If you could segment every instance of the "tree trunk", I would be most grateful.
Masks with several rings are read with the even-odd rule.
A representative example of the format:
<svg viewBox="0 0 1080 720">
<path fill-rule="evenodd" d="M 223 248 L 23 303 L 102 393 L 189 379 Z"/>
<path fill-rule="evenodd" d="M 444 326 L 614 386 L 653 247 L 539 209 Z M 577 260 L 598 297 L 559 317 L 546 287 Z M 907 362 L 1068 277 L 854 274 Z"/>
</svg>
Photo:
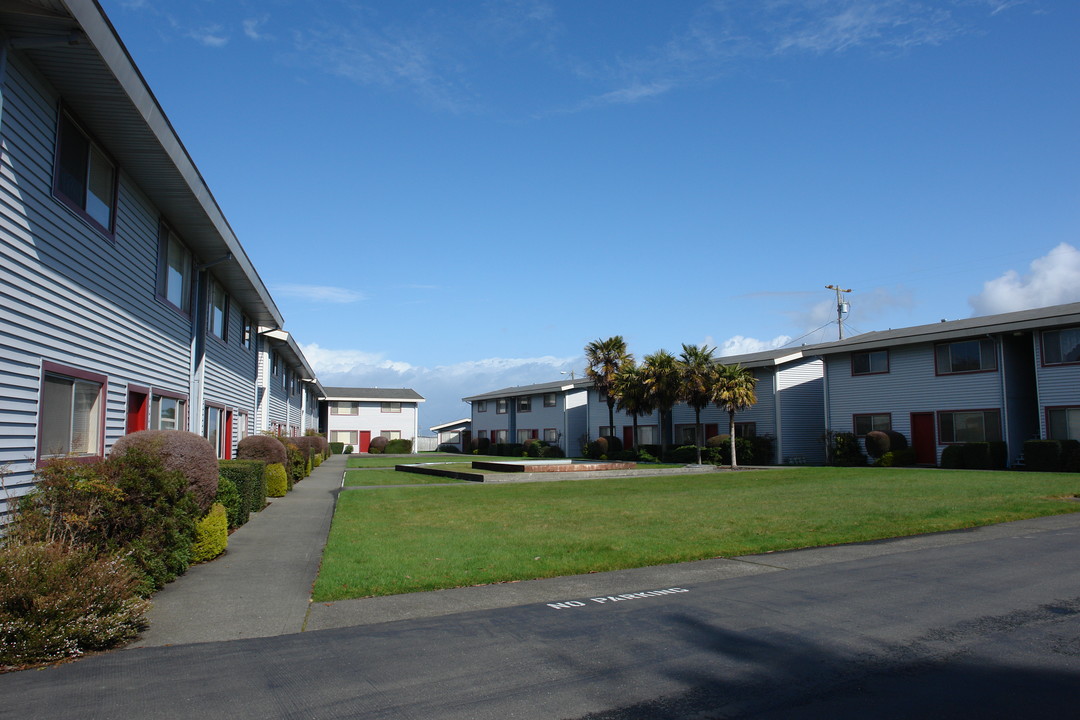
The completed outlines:
<svg viewBox="0 0 1080 720">
<path fill-rule="evenodd" d="M 695 407 L 695 442 L 697 454 L 697 464 L 702 465 L 702 444 L 701 431 L 700 408 Z"/>
<path fill-rule="evenodd" d="M 729 411 L 729 435 L 731 459 L 730 469 L 733 470 L 737 469 L 736 447 L 735 436 L 735 411 Z"/>
<path fill-rule="evenodd" d="M 615 402 L 613 398 L 609 394 L 607 401 L 609 413 L 609 434 L 612 436 L 616 436 L 615 428 L 614 423 L 614 406 Z"/>
</svg>

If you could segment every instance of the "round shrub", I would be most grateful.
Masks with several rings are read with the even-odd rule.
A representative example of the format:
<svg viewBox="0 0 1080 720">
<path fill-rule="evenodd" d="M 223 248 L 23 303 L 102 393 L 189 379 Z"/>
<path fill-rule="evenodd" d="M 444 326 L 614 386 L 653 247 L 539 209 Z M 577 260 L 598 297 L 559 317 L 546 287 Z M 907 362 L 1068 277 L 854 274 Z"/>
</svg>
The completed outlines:
<svg viewBox="0 0 1080 720">
<path fill-rule="evenodd" d="M 908 448 L 908 442 L 906 436 L 896 431 L 890 430 L 885 432 L 889 438 L 890 444 L 889 450 L 894 452 Z"/>
<path fill-rule="evenodd" d="M 344 449 L 345 444 L 342 442 L 331 442 L 329 445 L 331 454 L 342 454 Z"/>
<path fill-rule="evenodd" d="M 615 436 L 605 436 L 604 438 L 607 442 L 607 448 L 608 454 L 615 452 L 619 452 L 624 449 L 623 444 L 621 439 Z"/>
<path fill-rule="evenodd" d="M 381 454 L 385 452 L 385 448 L 389 443 L 389 439 L 383 436 L 377 436 L 370 440 L 368 452 L 372 454 Z"/>
<path fill-rule="evenodd" d="M 303 436 L 290 438 L 290 442 L 300 449 L 305 455 L 313 458 L 323 452 L 323 446 L 320 440 L 326 440 L 318 436 Z"/>
<path fill-rule="evenodd" d="M 608 439 L 605 437 L 601 437 L 586 445 L 586 455 L 591 459 L 597 460 L 607 456 L 608 448 Z"/>
<path fill-rule="evenodd" d="M 13 666 L 80 656 L 87 650 L 103 650 L 136 636 L 145 626 L 144 616 L 151 604 L 138 595 L 140 576 L 125 561 L 121 553 L 99 557 L 91 549 L 74 547 L 61 542 L 39 543 L 10 543 L 0 548 L 0 666 Z"/>
<path fill-rule="evenodd" d="M 214 559 L 224 552 L 227 544 L 228 530 L 228 523 L 226 509 L 221 503 L 214 503 L 205 517 L 197 523 L 195 543 L 192 548 L 192 562 L 204 562 Z"/>
<path fill-rule="evenodd" d="M 455 445 L 447 443 L 444 443 L 437 446 L 436 451 L 439 452 L 445 453 L 458 454 L 462 451 Z"/>
<path fill-rule="evenodd" d="M 491 440 L 486 437 L 478 437 L 472 439 L 470 443 L 470 450 L 475 453 L 480 454 L 489 454 L 491 444 Z"/>
<path fill-rule="evenodd" d="M 959 469 L 963 468 L 963 457 L 964 453 L 962 445 L 954 445 L 947 445 L 942 452 L 941 458 L 940 467 L 948 469 Z"/>
<path fill-rule="evenodd" d="M 346 445 L 343 450 L 343 454 L 350 455 L 354 453 L 354 446 L 352 445 Z"/>
<path fill-rule="evenodd" d="M 258 460 L 267 464 L 278 463 L 284 465 L 288 460 L 284 444 L 275 437 L 264 435 L 252 435 L 241 440 L 237 447 L 237 459 Z"/>
<path fill-rule="evenodd" d="M 705 446 L 709 448 L 721 448 L 729 445 L 729 434 L 720 434 L 709 437 L 706 441 Z"/>
<path fill-rule="evenodd" d="M 178 471 L 187 479 L 189 488 L 200 508 L 205 511 L 210 507 L 217 493 L 219 478 L 218 461 L 214 450 L 205 438 L 190 432 L 175 430 L 143 430 L 123 436 L 114 445 L 110 455 L 120 457 L 133 448 L 138 448 L 150 454 L 159 456 L 165 469 Z"/>
<path fill-rule="evenodd" d="M 306 454 L 290 441 L 283 441 L 285 446 L 288 460 L 286 466 L 288 478 L 288 490 L 292 490 L 294 484 L 304 478 L 308 473 Z"/>
<path fill-rule="evenodd" d="M 880 457 L 890 450 L 890 437 L 884 431 L 871 431 L 865 436 L 864 441 L 866 452 L 870 457 L 876 459 Z"/>
<path fill-rule="evenodd" d="M 285 497 L 288 487 L 288 475 L 282 463 L 272 463 L 266 466 L 266 482 L 267 496 L 275 498 Z"/>
</svg>

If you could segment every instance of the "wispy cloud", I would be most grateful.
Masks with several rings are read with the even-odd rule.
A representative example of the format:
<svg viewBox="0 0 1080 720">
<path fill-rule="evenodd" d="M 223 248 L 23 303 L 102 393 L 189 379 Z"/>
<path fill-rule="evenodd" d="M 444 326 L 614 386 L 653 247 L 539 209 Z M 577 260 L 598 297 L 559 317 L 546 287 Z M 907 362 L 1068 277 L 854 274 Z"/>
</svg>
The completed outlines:
<svg viewBox="0 0 1080 720">
<path fill-rule="evenodd" d="M 218 48 L 227 45 L 229 38 L 225 33 L 223 26 L 216 24 L 212 24 L 195 28 L 189 29 L 185 31 L 186 36 L 208 47 Z"/>
<path fill-rule="evenodd" d="M 984 283 L 982 292 L 969 298 L 969 302 L 976 315 L 994 314 L 1080 301 L 1080 250 L 1066 243 L 1061 243 L 1044 256 L 1030 262 L 1029 271 L 1023 275 L 1011 269 L 997 278 Z"/>
<path fill-rule="evenodd" d="M 274 286 L 274 292 L 282 296 L 322 303 L 343 304 L 358 302 L 365 299 L 365 295 L 358 291 L 331 286 L 296 284 L 282 284 Z"/>
<path fill-rule="evenodd" d="M 266 41 L 273 40 L 274 36 L 268 33 L 262 32 L 262 28 L 269 20 L 269 16 L 263 16 L 256 18 L 247 18 L 242 21 L 242 26 L 245 36 L 256 41 Z"/>
</svg>

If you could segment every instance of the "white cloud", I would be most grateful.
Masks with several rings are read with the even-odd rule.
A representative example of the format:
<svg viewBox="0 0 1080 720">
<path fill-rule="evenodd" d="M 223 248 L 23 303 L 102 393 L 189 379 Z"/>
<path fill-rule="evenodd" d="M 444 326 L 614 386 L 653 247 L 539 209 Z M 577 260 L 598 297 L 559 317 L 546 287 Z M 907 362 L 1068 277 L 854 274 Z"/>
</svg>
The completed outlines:
<svg viewBox="0 0 1080 720">
<path fill-rule="evenodd" d="M 784 346 L 792 340 L 791 336 L 781 335 L 769 340 L 762 340 L 755 338 L 736 335 L 726 340 L 720 345 L 716 354 L 720 357 L 734 356 L 771 350 Z"/>
<path fill-rule="evenodd" d="M 1080 301 L 1080 250 L 1066 243 L 1061 243 L 1046 255 L 1031 262 L 1028 273 L 1021 275 L 1014 270 L 1009 270 L 999 277 L 984 283 L 982 292 L 968 299 L 976 315 L 994 314 Z"/>
<path fill-rule="evenodd" d="M 300 346 L 324 386 L 358 387 L 411 388 L 423 395 L 427 401 L 420 407 L 422 428 L 468 415 L 468 409 L 460 398 L 506 387 L 560 380 L 560 371 L 578 370 L 578 378 L 585 362 L 581 357 L 489 358 L 427 368 L 389 358 L 383 353 L 352 349 L 330 349 L 314 343 Z"/>
<path fill-rule="evenodd" d="M 250 18 L 242 20 L 242 25 L 244 33 L 248 38 L 256 41 L 263 40 L 274 40 L 273 35 L 261 32 L 261 27 L 267 23 L 269 18 L 266 16 L 258 18 Z"/>
<path fill-rule="evenodd" d="M 364 293 L 348 289 L 331 286 L 308 285 L 302 284 L 281 284 L 274 286 L 273 291 L 282 296 L 296 298 L 315 302 L 339 304 L 345 304 L 357 302 L 365 299 Z"/>
<path fill-rule="evenodd" d="M 228 42 L 228 37 L 222 33 L 223 29 L 221 25 L 214 24 L 191 30 L 187 33 L 189 37 L 209 47 L 224 47 Z"/>
</svg>

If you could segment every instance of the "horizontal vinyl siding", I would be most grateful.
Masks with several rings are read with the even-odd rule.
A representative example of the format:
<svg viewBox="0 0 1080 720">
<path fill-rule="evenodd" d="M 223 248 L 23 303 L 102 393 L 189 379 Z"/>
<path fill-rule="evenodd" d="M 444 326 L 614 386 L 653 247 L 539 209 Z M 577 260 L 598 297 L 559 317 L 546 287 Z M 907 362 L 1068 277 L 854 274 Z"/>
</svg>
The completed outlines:
<svg viewBox="0 0 1080 720">
<path fill-rule="evenodd" d="M 1058 406 L 1080 406 L 1080 364 L 1043 366 L 1041 337 L 1036 344 L 1036 367 L 1039 407 L 1040 438 L 1048 438 L 1048 429 L 1046 425 L 1046 408 Z"/>
<path fill-rule="evenodd" d="M 754 368 L 752 372 L 758 380 L 755 391 L 757 402 L 749 409 L 736 413 L 735 419 L 737 423 L 755 423 L 755 431 L 758 436 L 768 435 L 775 436 L 777 431 L 775 417 L 774 377 L 771 370 Z M 701 424 L 718 424 L 721 435 L 729 431 L 729 414 L 714 404 L 710 404 L 701 411 Z M 675 405 L 673 419 L 675 425 L 692 424 L 696 421 L 694 409 L 683 403 Z"/>
<path fill-rule="evenodd" d="M 800 460 L 816 464 L 824 463 L 826 458 L 822 438 L 825 428 L 824 405 L 824 364 L 820 358 L 780 367 L 777 371 L 777 384 L 780 398 L 781 445 L 778 449 L 779 461 L 783 463 Z"/>
<path fill-rule="evenodd" d="M 829 429 L 839 432 L 853 432 L 853 414 L 876 413 L 891 413 L 892 428 L 906 437 L 911 442 L 911 413 L 962 410 L 1002 409 L 1001 376 L 999 372 L 945 375 L 935 375 L 934 345 L 927 343 L 889 348 L 889 373 L 852 377 L 850 354 L 829 355 L 826 360 L 829 394 Z"/>
<path fill-rule="evenodd" d="M 0 354 L 5 359 L 0 371 L 4 399 L 0 409 L 0 463 L 11 462 L 11 474 L 5 482 L 16 495 L 28 491 L 36 449 L 41 367 L 43 359 L 107 376 L 105 452 L 125 430 L 126 396 L 128 383 L 187 392 L 189 378 L 190 320 L 156 300 L 158 213 L 120 169 L 114 241 L 107 240 L 51 195 L 58 97 L 16 53 L 11 53 L 3 94 L 2 149 L 0 156 Z"/>
<path fill-rule="evenodd" d="M 244 347 L 240 342 L 243 330 L 241 312 L 230 303 L 227 339 L 226 343 L 213 336 L 206 338 L 206 364 L 204 386 L 204 398 L 205 402 L 221 404 L 229 408 L 248 412 L 253 410 L 255 380 L 257 373 L 257 357 L 254 349 Z"/>
</svg>

